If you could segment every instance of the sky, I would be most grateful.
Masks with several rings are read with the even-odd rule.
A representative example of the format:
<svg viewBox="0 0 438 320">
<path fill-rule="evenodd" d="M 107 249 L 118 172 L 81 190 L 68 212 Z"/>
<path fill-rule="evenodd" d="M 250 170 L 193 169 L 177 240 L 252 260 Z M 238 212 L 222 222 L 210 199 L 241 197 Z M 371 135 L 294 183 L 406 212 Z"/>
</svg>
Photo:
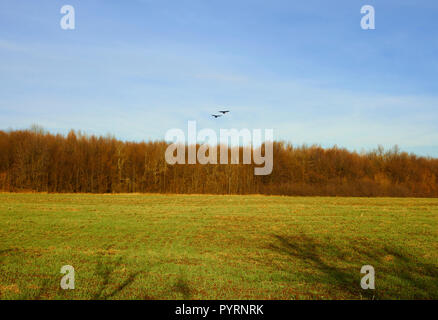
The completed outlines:
<svg viewBox="0 0 438 320">
<path fill-rule="evenodd" d="M 80 0 L 0 0 L 0 129 L 24 129 L 36 123 L 50 132 L 65 134 L 71 129 L 98 135 L 112 134 L 119 139 L 133 141 L 162 140 L 169 129 L 179 128 L 187 132 L 187 122 L 195 119 L 198 128 L 227 129 L 274 129 L 274 140 L 283 140 L 296 145 L 317 144 L 327 148 L 335 145 L 358 151 L 371 150 L 382 144 L 386 149 L 397 144 L 401 150 L 438 158 L 438 45 L 437 28 L 438 2 L 430 0 L 333 0 L 282 1 L 250 0 L 173 0 Z M 60 27 L 61 7 L 67 4 L 75 8 L 75 30 L 64 30 Z M 365 4 L 375 7 L 375 30 L 361 30 L 361 9 Z M 210 115 L 222 109 L 232 110 L 226 116 L 216 119 Z"/>
</svg>

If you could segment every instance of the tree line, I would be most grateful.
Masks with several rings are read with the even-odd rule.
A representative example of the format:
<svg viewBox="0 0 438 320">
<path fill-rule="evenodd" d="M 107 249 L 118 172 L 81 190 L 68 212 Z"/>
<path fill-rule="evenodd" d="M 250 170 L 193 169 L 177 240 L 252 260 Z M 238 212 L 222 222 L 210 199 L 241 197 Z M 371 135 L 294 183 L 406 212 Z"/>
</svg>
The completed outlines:
<svg viewBox="0 0 438 320">
<path fill-rule="evenodd" d="M 336 147 L 324 148 L 317 146 L 296 146 L 283 142 L 273 142 L 273 172 L 266 176 L 254 176 L 254 164 L 182 164 L 168 165 L 164 157 L 168 143 L 163 141 L 133 142 L 120 141 L 111 136 L 100 137 L 73 131 L 66 135 L 48 133 L 37 127 L 28 130 L 0 131 L 0 190 L 14 192 L 34 191 L 39 192 L 122 193 L 140 192 L 145 193 L 259 194 L 282 195 L 363 196 L 438 197 L 438 159 L 400 152 L 397 146 L 387 151 L 380 147 L 373 151 L 359 153 Z"/>
</svg>

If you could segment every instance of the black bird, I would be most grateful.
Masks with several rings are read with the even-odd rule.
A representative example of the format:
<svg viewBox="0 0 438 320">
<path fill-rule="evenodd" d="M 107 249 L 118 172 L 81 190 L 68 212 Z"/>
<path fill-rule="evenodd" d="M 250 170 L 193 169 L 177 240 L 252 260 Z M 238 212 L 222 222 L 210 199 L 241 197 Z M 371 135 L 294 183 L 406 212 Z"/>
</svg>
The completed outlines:
<svg viewBox="0 0 438 320">
<path fill-rule="evenodd" d="M 223 115 L 219 115 L 213 114 L 211 115 L 215 118 L 221 117 Z"/>
<path fill-rule="evenodd" d="M 225 110 L 223 111 L 218 111 L 221 113 L 225 115 L 226 113 L 231 112 L 229 110 Z"/>
</svg>

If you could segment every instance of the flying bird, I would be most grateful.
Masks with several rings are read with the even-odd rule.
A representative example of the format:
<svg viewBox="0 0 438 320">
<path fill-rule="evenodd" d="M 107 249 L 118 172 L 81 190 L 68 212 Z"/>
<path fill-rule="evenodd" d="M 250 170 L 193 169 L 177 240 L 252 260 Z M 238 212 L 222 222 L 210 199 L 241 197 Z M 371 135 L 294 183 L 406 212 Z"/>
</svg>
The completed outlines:
<svg viewBox="0 0 438 320">
<path fill-rule="evenodd" d="M 225 115 L 226 113 L 231 112 L 229 110 L 225 110 L 223 111 L 218 111 L 221 113 Z"/>
<path fill-rule="evenodd" d="M 219 115 L 213 114 L 211 115 L 215 118 L 221 117 L 223 115 Z"/>
</svg>

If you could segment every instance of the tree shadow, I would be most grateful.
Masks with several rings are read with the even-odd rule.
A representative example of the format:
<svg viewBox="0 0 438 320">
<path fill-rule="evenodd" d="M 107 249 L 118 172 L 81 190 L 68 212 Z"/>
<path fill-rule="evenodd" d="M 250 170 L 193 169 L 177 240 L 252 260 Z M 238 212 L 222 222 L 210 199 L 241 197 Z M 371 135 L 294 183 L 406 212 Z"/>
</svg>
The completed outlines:
<svg viewBox="0 0 438 320">
<path fill-rule="evenodd" d="M 16 249 L 11 248 L 7 249 L 4 249 L 0 250 L 0 256 L 1 256 L 10 252 L 19 251 Z"/>
<path fill-rule="evenodd" d="M 382 270 L 397 279 L 398 284 L 387 289 L 385 294 L 385 298 L 416 299 L 438 299 L 438 265 L 421 261 L 421 257 L 414 255 L 401 247 L 392 247 L 385 245 L 381 251 L 368 252 L 364 252 L 359 249 L 357 251 L 367 255 L 371 260 L 378 261 L 376 265 L 380 265 Z M 410 293 L 400 295 L 401 290 Z M 391 259 L 391 263 L 385 262 L 384 259 Z"/>
<path fill-rule="evenodd" d="M 43 279 L 41 281 L 38 277 L 38 284 L 33 286 L 33 290 L 26 290 L 26 292 L 22 292 L 18 293 L 17 300 L 43 300 L 47 298 L 53 290 L 55 281 L 54 279 L 48 277 L 44 278 L 44 275 L 40 277 Z M 21 261 L 25 256 L 25 252 L 17 248 L 9 248 L 0 250 L 0 264 L 3 264 L 7 258 L 12 259 L 16 259 Z"/>
<path fill-rule="evenodd" d="M 177 280 L 173 286 L 174 291 L 181 294 L 182 295 L 184 300 L 186 300 L 190 299 L 192 295 L 192 291 L 186 280 L 185 281 L 181 275 L 180 275 Z"/>
<path fill-rule="evenodd" d="M 101 254 L 96 267 L 96 273 L 101 280 L 101 282 L 96 292 L 91 299 L 96 300 L 104 300 L 111 299 L 128 286 L 135 281 L 136 277 L 144 271 L 139 271 L 129 274 L 126 280 L 125 280 L 115 288 L 111 290 L 110 289 L 114 272 L 119 266 L 123 264 L 123 260 L 121 256 L 113 259 Z M 186 300 L 191 299 L 192 295 L 192 290 L 189 285 L 188 281 L 185 280 L 183 275 L 180 274 L 174 284 L 168 290 L 168 292 L 175 292 L 181 294 L 183 299 Z M 141 299 L 148 300 L 155 300 L 156 298 L 144 292 Z"/>
<path fill-rule="evenodd" d="M 40 287 L 36 294 L 33 296 L 32 297 L 33 300 L 44 300 L 46 295 L 51 291 L 53 283 L 50 282 L 54 282 L 48 279 L 44 279 L 42 282 Z"/>
<path fill-rule="evenodd" d="M 45 278 L 40 281 L 39 280 L 38 290 L 35 292 L 34 290 L 23 293 L 19 295 L 17 299 L 20 300 L 46 300 L 50 298 L 51 294 L 53 294 L 56 289 L 56 280 L 53 278 Z"/>
<path fill-rule="evenodd" d="M 128 286 L 135 281 L 136 277 L 142 272 L 138 271 L 129 274 L 126 280 L 119 284 L 113 289 L 109 290 L 112 282 L 111 277 L 114 272 L 122 263 L 122 257 L 119 257 L 114 260 L 102 255 L 98 261 L 96 268 L 96 273 L 102 281 L 92 299 L 95 300 L 105 300 L 109 299 L 113 297 L 123 290 Z"/>
<path fill-rule="evenodd" d="M 19 250 L 16 248 L 7 248 L 9 249 L 4 249 L 0 250 L 0 263 L 4 263 L 2 262 L 7 259 L 5 258 L 8 256 L 13 256 L 19 254 Z"/>
<path fill-rule="evenodd" d="M 275 241 L 268 247 L 271 249 L 294 260 L 298 260 L 309 266 L 312 270 L 308 275 L 313 281 L 337 288 L 345 296 L 349 298 L 388 299 L 436 299 L 438 295 L 438 269 L 436 265 L 422 262 L 419 257 L 414 256 L 401 248 L 385 245 L 379 249 L 369 244 L 357 245 L 347 248 L 339 248 L 327 242 L 319 242 L 303 234 L 293 236 L 273 235 Z M 376 290 L 363 290 L 360 286 L 360 280 L 363 275 L 359 272 L 362 264 L 370 264 L 375 268 L 376 276 Z M 353 254 L 360 257 L 360 263 L 354 263 L 351 258 Z M 330 261 L 321 257 L 333 257 Z M 347 267 L 338 267 L 342 265 Z"/>
<path fill-rule="evenodd" d="M 338 268 L 328 263 L 321 259 L 321 252 L 331 252 L 336 248 L 326 245 L 323 247 L 313 239 L 302 234 L 298 236 L 290 237 L 274 235 L 275 243 L 271 244 L 268 248 L 287 256 L 295 260 L 298 259 L 311 266 L 313 271 L 309 275 L 310 277 L 323 283 L 338 287 L 343 292 L 350 296 L 359 296 L 360 292 L 359 279 L 357 277 L 357 273 L 353 274 L 351 270 Z M 365 294 L 370 297 L 373 295 Z"/>
</svg>

